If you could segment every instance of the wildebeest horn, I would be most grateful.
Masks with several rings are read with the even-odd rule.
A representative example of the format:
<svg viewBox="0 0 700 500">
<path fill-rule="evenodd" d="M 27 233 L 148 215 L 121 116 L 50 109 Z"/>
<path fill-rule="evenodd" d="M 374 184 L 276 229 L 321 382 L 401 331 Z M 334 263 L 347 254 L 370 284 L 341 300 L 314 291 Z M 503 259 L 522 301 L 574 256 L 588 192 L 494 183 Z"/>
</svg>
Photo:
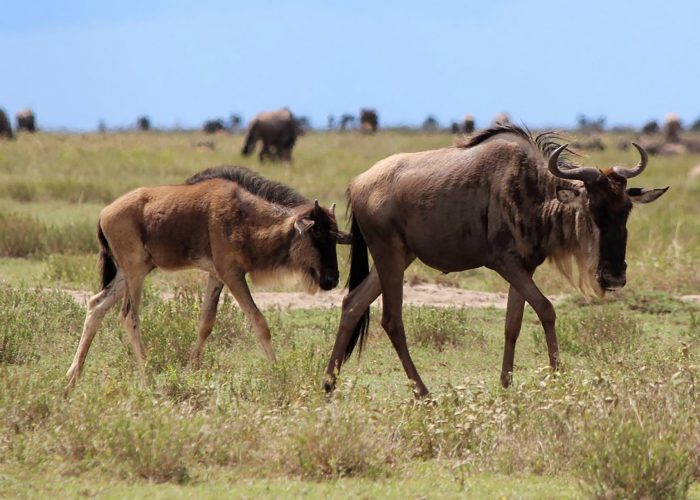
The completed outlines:
<svg viewBox="0 0 700 500">
<path fill-rule="evenodd" d="M 628 168 L 617 166 L 613 167 L 613 171 L 618 174 L 626 178 L 632 178 L 637 176 L 643 172 L 647 165 L 648 159 L 647 153 L 644 148 L 637 144 L 633 142 L 632 145 L 639 151 L 640 157 L 640 162 L 636 166 L 632 168 Z"/>
<path fill-rule="evenodd" d="M 332 215 L 336 215 L 335 214 L 336 203 L 333 203 L 330 207 L 330 209 L 329 210 Z"/>
<path fill-rule="evenodd" d="M 577 167 L 564 170 L 561 170 L 558 165 L 558 159 L 563 150 L 569 145 L 565 144 L 558 147 L 551 155 L 548 162 L 548 169 L 554 176 L 565 179 L 580 180 L 586 182 L 592 182 L 598 179 L 601 174 L 599 170 L 591 167 Z"/>
</svg>

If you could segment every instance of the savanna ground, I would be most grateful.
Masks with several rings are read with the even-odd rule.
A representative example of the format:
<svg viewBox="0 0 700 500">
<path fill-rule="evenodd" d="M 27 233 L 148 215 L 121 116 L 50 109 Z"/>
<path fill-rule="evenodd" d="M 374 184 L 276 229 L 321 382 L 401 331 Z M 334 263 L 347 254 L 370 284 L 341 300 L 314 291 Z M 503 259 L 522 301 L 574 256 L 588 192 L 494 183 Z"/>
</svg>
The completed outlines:
<svg viewBox="0 0 700 500">
<path fill-rule="evenodd" d="M 300 138 L 293 166 L 263 164 L 240 157 L 241 135 L 214 136 L 215 150 L 194 147 L 204 137 L 196 133 L 85 135 L 37 134 L 0 145 L 0 497 L 90 496 L 183 497 L 259 496 L 364 497 L 700 497 L 700 307 L 677 297 L 700 293 L 700 177 L 689 181 L 687 173 L 700 156 L 652 157 L 649 168 L 633 185 L 672 188 L 659 202 L 634 209 L 629 225 L 627 290 L 601 300 L 582 297 L 547 265 L 535 277 L 546 293 L 568 295 L 557 307 L 559 336 L 564 366 L 559 374 L 550 374 L 541 326 L 528 307 L 517 351 L 514 387 L 504 391 L 499 385 L 504 313 L 501 309 L 406 307 L 406 327 L 415 362 L 432 392 L 430 401 L 415 402 L 396 354 L 379 326 L 375 309 L 367 351 L 344 367 L 336 394 L 328 400 L 319 387 L 339 319 L 339 309 L 274 309 L 266 311 L 279 361 L 270 366 L 236 306 L 226 296 L 199 371 L 186 370 L 186 359 L 195 335 L 203 276 L 198 272 L 155 273 L 148 279 L 142 318 L 148 361 L 149 387 L 141 388 L 126 338 L 113 311 L 98 332 L 77 388 L 64 399 L 65 375 L 80 336 L 85 309 L 63 290 L 96 290 L 98 282 L 94 229 L 99 210 L 116 196 L 137 186 L 180 182 L 196 171 L 218 164 L 243 164 L 325 203 L 337 202 L 342 217 L 345 187 L 351 178 L 390 153 L 449 146 L 451 135 L 386 131 L 373 136 L 316 133 Z M 503 293 L 508 288 L 495 274 L 483 270 L 444 275 L 415 264 L 406 273 L 407 283 L 434 283 L 468 289 Z M 610 148 L 587 159 L 593 165 L 634 164 L 638 156 Z M 341 273 L 346 274 L 346 249 L 341 249 Z M 295 289 L 286 284 L 267 287 L 271 291 Z"/>
</svg>

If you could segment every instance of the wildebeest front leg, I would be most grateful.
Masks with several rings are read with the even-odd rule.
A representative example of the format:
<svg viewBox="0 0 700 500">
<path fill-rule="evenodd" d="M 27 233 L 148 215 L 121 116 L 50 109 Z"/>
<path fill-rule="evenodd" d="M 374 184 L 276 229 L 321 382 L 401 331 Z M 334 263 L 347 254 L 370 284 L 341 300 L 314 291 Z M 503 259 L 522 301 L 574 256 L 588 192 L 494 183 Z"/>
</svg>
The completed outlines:
<svg viewBox="0 0 700 500">
<path fill-rule="evenodd" d="M 271 342 L 271 334 L 267 323 L 264 317 L 253 300 L 249 288 L 245 279 L 245 275 L 241 273 L 231 273 L 223 279 L 254 329 L 259 340 L 270 362 L 276 362 L 276 357 Z"/>
<path fill-rule="evenodd" d="M 353 332 L 363 314 L 374 300 L 380 295 L 381 289 L 378 276 L 374 267 L 365 279 L 343 299 L 340 323 L 336 339 L 325 375 L 324 382 L 324 388 L 328 393 L 334 389 L 336 378 L 344 361 L 345 353 Z"/>
<path fill-rule="evenodd" d="M 509 289 L 505 325 L 505 341 L 501 379 L 502 387 L 507 388 L 512 381 L 512 375 L 514 363 L 514 356 L 515 346 L 521 329 L 525 300 L 511 284 Z"/>
<path fill-rule="evenodd" d="M 110 284 L 97 294 L 91 297 L 88 302 L 88 308 L 79 345 L 71 365 L 66 374 L 68 381 L 67 390 L 74 386 L 80 374 L 92 341 L 105 315 L 117 302 L 123 296 L 125 288 L 125 282 L 122 274 L 118 272 L 114 279 Z"/>
<path fill-rule="evenodd" d="M 542 293 L 535 284 L 530 273 L 520 266 L 514 265 L 509 265 L 498 271 L 500 275 L 511 284 L 524 299 L 535 311 L 543 327 L 547 344 L 550 365 L 554 371 L 558 368 L 559 358 L 558 346 L 555 329 L 556 314 L 553 305 Z"/>
<path fill-rule="evenodd" d="M 190 367 L 195 368 L 199 365 L 204 345 L 213 328 L 215 322 L 220 294 L 223 288 L 223 283 L 213 275 L 209 275 L 207 285 L 204 294 L 201 308 L 198 331 L 198 337 L 190 355 Z"/>
</svg>

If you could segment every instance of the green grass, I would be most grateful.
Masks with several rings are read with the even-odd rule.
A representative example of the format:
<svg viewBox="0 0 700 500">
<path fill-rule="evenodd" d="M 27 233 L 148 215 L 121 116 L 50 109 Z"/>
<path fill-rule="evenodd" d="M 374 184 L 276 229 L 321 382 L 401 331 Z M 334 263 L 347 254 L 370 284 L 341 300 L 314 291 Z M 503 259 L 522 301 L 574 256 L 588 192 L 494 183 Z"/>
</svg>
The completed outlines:
<svg viewBox="0 0 700 500">
<path fill-rule="evenodd" d="M 67 295 L 46 289 L 96 289 L 98 277 L 93 233 L 99 210 L 111 198 L 137 186 L 179 182 L 198 170 L 217 164 L 245 164 L 326 203 L 337 202 L 342 216 L 345 187 L 351 178 L 390 153 L 446 146 L 452 138 L 445 134 L 384 132 L 372 137 L 353 134 L 310 134 L 300 139 L 293 166 L 264 164 L 240 157 L 241 135 L 216 136 L 213 152 L 192 147 L 204 137 L 198 133 L 85 135 L 38 134 L 0 143 L 0 427 L 0 497 L 88 496 L 117 497 L 215 497 L 228 496 L 573 498 L 582 497 L 700 497 L 700 309 L 676 297 L 699 291 L 700 181 L 687 182 L 686 172 L 700 157 L 653 158 L 640 186 L 673 186 L 660 202 L 635 209 L 629 224 L 628 285 L 625 291 L 600 300 L 582 298 L 547 265 L 535 275 L 545 292 L 571 294 L 557 309 L 563 370 L 550 373 L 542 331 L 535 315 L 527 308 L 515 360 L 514 385 L 506 391 L 499 386 L 504 310 L 406 307 L 405 322 L 413 359 L 432 393 L 430 401 L 415 403 L 402 368 L 374 309 L 366 351 L 343 367 L 336 393 L 329 400 L 321 390 L 321 379 L 336 333 L 339 310 L 266 310 L 279 362 L 269 365 L 243 316 L 226 296 L 198 372 L 185 367 L 194 338 L 204 277 L 201 272 L 154 273 L 147 282 L 142 319 L 149 385 L 142 389 L 126 337 L 113 312 L 108 315 L 93 344 L 81 381 L 69 397 L 63 398 L 64 376 L 78 343 L 85 311 Z M 477 290 L 505 291 L 505 284 L 493 273 L 483 270 L 444 275 L 416 264 L 407 271 L 407 282 L 435 282 Z M 591 156 L 592 165 L 636 163 L 634 154 L 611 150 Z M 175 300 L 161 301 L 161 291 L 175 293 Z M 346 274 L 346 251 L 341 251 L 341 273 Z"/>
</svg>

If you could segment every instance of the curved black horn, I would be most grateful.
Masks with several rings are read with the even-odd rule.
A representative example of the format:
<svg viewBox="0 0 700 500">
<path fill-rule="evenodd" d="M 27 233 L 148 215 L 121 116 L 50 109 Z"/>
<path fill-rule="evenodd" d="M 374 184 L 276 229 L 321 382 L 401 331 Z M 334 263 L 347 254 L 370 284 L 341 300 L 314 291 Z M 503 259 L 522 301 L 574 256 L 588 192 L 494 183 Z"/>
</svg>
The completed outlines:
<svg viewBox="0 0 700 500">
<path fill-rule="evenodd" d="M 554 176 L 565 179 L 580 180 L 586 182 L 592 182 L 598 179 L 601 174 L 599 170 L 591 167 L 579 167 L 563 170 L 559 169 L 558 162 L 559 156 L 568 145 L 567 143 L 558 147 L 551 155 L 548 162 L 548 169 Z"/>
<path fill-rule="evenodd" d="M 640 162 L 636 166 L 632 168 L 628 168 L 617 166 L 613 167 L 613 171 L 618 174 L 626 178 L 632 178 L 637 176 L 643 172 L 647 165 L 648 161 L 648 155 L 644 148 L 637 144 L 633 142 L 632 144 L 638 151 L 640 155 Z"/>
</svg>

